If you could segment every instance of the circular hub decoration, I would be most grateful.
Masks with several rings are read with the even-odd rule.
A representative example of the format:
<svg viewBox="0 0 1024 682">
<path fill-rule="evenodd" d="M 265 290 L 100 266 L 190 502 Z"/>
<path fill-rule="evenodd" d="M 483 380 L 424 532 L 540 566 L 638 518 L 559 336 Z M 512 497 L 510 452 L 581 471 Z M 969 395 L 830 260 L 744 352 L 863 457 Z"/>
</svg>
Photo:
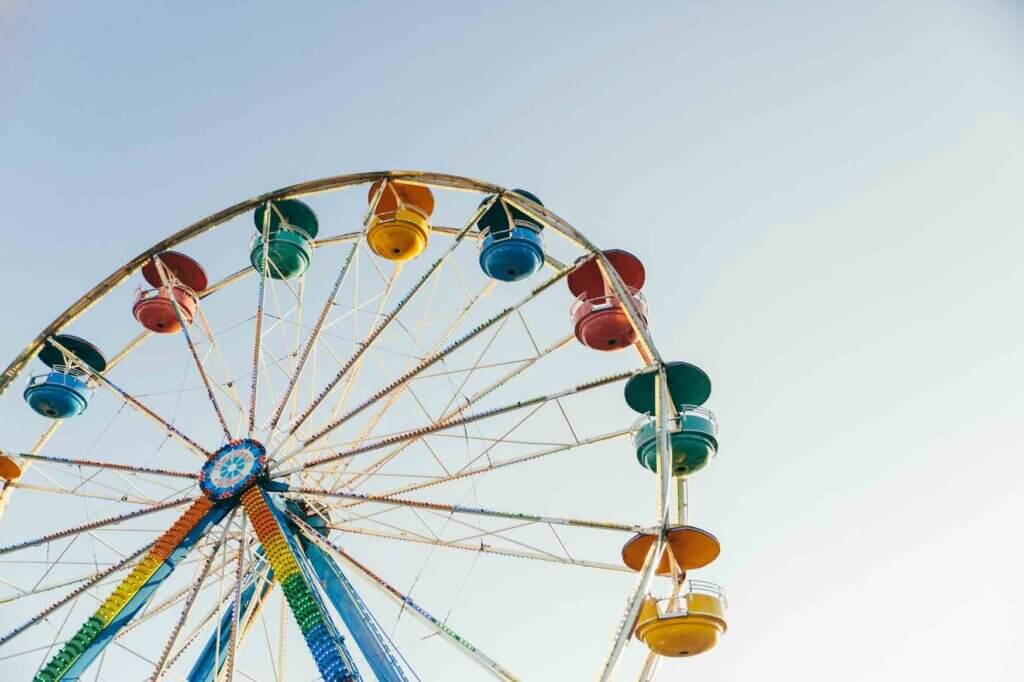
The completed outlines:
<svg viewBox="0 0 1024 682">
<path fill-rule="evenodd" d="M 229 442 L 214 454 L 202 468 L 199 479 L 200 487 L 207 496 L 215 500 L 223 500 L 239 495 L 253 483 L 266 469 L 267 458 L 264 446 L 253 439 L 242 439 Z"/>
</svg>

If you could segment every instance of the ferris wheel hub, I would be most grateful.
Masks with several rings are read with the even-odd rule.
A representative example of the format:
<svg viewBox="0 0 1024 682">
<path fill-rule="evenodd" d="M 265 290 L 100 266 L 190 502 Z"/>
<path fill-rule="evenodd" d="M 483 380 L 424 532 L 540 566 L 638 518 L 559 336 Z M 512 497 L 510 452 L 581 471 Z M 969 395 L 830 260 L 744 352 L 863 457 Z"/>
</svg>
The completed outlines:
<svg viewBox="0 0 1024 682">
<path fill-rule="evenodd" d="M 201 489 L 206 496 L 217 501 L 238 497 L 266 473 L 267 457 L 265 447 L 257 441 L 252 439 L 231 440 L 218 450 L 204 465 L 200 473 L 199 482 Z"/>
</svg>

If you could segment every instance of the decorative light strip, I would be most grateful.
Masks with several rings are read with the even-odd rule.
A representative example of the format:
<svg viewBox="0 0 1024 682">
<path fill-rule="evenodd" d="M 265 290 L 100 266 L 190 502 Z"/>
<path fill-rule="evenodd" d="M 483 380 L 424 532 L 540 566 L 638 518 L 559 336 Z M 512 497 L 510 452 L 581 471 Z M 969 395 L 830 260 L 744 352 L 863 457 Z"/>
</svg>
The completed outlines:
<svg viewBox="0 0 1024 682">
<path fill-rule="evenodd" d="M 196 500 L 155 543 L 147 554 L 118 586 L 51 660 L 34 676 L 34 682 L 55 682 L 61 679 L 78 658 L 92 645 L 103 630 L 113 621 L 126 605 L 150 579 L 195 526 L 212 510 L 214 502 L 202 496 Z"/>
<path fill-rule="evenodd" d="M 358 679 L 358 673 L 343 659 L 335 640 L 336 634 L 330 626 L 325 612 L 301 568 L 285 535 L 289 531 L 282 528 L 277 514 L 272 510 L 264 492 L 258 486 L 252 486 L 241 497 L 242 503 L 257 533 L 291 610 L 323 679 L 328 682 L 342 682 Z"/>
</svg>

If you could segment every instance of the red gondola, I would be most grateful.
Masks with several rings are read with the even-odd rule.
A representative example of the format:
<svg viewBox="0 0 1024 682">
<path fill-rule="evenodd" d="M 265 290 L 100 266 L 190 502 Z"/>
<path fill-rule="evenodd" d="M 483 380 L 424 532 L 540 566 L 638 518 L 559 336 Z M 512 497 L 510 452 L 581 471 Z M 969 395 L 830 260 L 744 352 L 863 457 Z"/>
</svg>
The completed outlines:
<svg viewBox="0 0 1024 682">
<path fill-rule="evenodd" d="M 142 269 L 143 277 L 154 289 L 139 289 L 133 307 L 133 315 L 144 327 L 152 332 L 170 334 L 180 330 L 179 313 L 185 324 L 191 324 L 198 304 L 198 293 L 207 288 L 207 276 L 203 268 L 193 259 L 180 253 L 169 251 L 156 256 L 162 265 L 162 274 L 155 259 L 149 261 Z M 174 310 L 176 300 L 178 310 Z"/>
<path fill-rule="evenodd" d="M 607 287 L 595 257 L 591 256 L 588 261 L 568 276 L 568 287 L 576 299 L 570 309 L 576 338 L 588 347 L 604 351 L 615 351 L 629 346 L 636 342 L 637 334 L 620 301 L 613 291 Z M 644 266 L 635 256 L 626 251 L 616 249 L 603 252 L 622 280 L 641 317 L 640 322 L 646 326 L 647 304 L 641 292 L 645 279 Z"/>
</svg>

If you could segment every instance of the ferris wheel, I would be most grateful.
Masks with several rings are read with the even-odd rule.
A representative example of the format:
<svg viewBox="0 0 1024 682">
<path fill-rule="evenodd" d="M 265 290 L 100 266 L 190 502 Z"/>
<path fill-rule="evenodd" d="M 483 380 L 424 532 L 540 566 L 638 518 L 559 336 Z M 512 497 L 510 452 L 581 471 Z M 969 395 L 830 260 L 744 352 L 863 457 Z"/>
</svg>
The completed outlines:
<svg viewBox="0 0 1024 682">
<path fill-rule="evenodd" d="M 282 679 L 304 663 L 310 680 L 420 679 L 396 628 L 401 617 L 497 679 L 516 680 L 513 664 L 448 623 L 462 588 L 431 595 L 428 582 L 449 578 L 445 556 L 494 559 L 512 576 L 521 563 L 569 573 L 636 573 L 633 588 L 603 628 L 612 642 L 594 675 L 611 680 L 631 639 L 648 648 L 638 679 L 652 680 L 660 658 L 697 655 L 714 647 L 726 629 L 724 593 L 714 583 L 688 577 L 720 554 L 715 535 L 687 523 L 687 480 L 717 454 L 717 421 L 705 406 L 712 384 L 700 367 L 661 357 L 648 325 L 644 266 L 638 257 L 621 249 L 601 250 L 530 192 L 439 173 L 394 171 L 337 176 L 286 187 L 228 207 L 158 242 L 88 291 L 33 339 L 0 376 L 0 393 L 27 372 L 20 417 L 11 427 L 26 443 L 0 452 L 0 665 L 21 679 Z M 537 504 L 606 507 L 567 477 L 544 474 L 545 466 L 601 471 L 588 454 L 603 448 L 630 455 L 651 480 L 651 497 L 627 501 L 633 523 L 578 517 L 579 509 L 537 512 Z M 614 562 L 584 554 L 597 546 L 613 549 Z"/>
</svg>

